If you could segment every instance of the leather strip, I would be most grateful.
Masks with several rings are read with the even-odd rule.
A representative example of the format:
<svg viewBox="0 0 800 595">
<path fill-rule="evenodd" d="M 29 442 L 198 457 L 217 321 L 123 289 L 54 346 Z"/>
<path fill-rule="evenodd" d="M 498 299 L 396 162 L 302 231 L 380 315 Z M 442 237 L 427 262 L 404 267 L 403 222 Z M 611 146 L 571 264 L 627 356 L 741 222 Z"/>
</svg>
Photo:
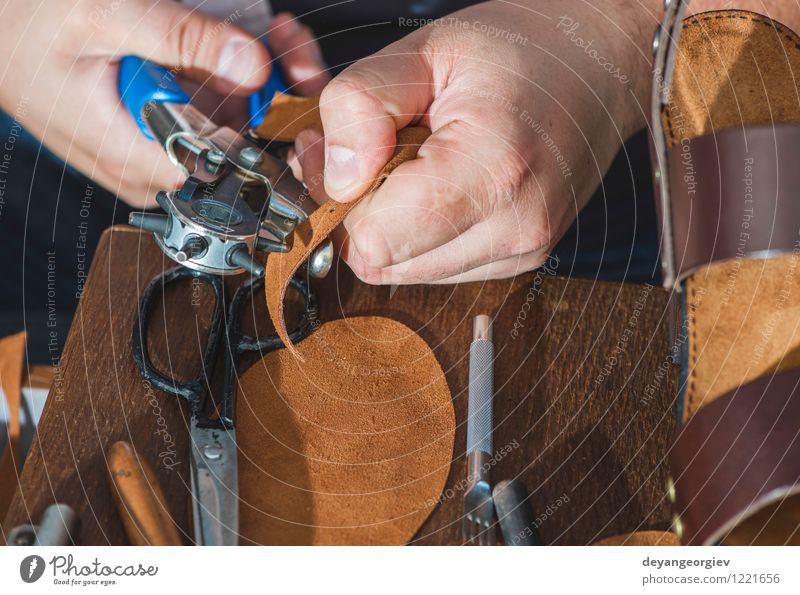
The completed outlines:
<svg viewBox="0 0 800 595">
<path fill-rule="evenodd" d="M 256 128 L 255 132 L 259 138 L 282 142 L 293 141 L 300 132 L 307 129 L 313 129 L 322 132 L 322 124 L 319 111 L 319 97 L 302 97 L 287 95 L 279 92 L 274 95 L 264 119 L 260 125 Z"/>
<path fill-rule="evenodd" d="M 44 389 L 49 390 L 53 384 L 55 376 L 55 367 L 42 364 L 28 364 L 26 372 L 23 381 L 23 386 L 37 389 Z"/>
<path fill-rule="evenodd" d="M 800 169 L 796 163 L 800 148 L 800 125 L 792 122 L 773 125 L 746 126 L 697 137 L 671 148 L 668 155 L 672 208 L 672 222 L 678 279 L 683 280 L 702 266 L 718 261 L 746 258 L 764 258 L 791 251 L 800 244 Z"/>
<path fill-rule="evenodd" d="M 796 369 L 785 373 L 760 378 L 724 395 L 698 410 L 679 432 L 669 455 L 671 468 L 680 472 L 674 476 L 676 492 L 676 506 L 683 528 L 683 543 L 690 545 L 706 545 L 718 543 L 737 525 L 766 506 L 800 493 L 800 427 L 797 422 L 800 418 L 800 370 Z"/>
<path fill-rule="evenodd" d="M 0 339 L 0 383 L 8 407 L 9 419 L 7 445 L 0 444 L 0 450 L 3 454 L 0 458 L 0 518 L 4 518 L 18 485 L 19 467 L 20 412 L 22 397 L 22 379 L 26 341 L 25 331 Z"/>
<path fill-rule="evenodd" d="M 405 161 L 415 158 L 420 146 L 430 134 L 430 130 L 422 127 L 409 127 L 398 131 L 394 154 L 364 195 L 351 202 L 345 203 L 330 201 L 318 209 L 294 231 L 291 237 L 292 247 L 288 253 L 273 253 L 267 257 L 265 287 L 267 307 L 274 326 L 284 344 L 296 356 L 300 356 L 289 338 L 286 327 L 283 304 L 290 279 L 313 251 L 340 224 L 351 209 L 366 196 L 375 191 L 395 168 Z M 276 96 L 277 102 L 273 101 L 262 124 L 256 131 L 258 135 L 271 140 L 293 140 L 295 135 L 305 129 L 317 127 L 321 129 L 318 107 L 318 99 L 298 98 L 287 96 Z"/>
</svg>

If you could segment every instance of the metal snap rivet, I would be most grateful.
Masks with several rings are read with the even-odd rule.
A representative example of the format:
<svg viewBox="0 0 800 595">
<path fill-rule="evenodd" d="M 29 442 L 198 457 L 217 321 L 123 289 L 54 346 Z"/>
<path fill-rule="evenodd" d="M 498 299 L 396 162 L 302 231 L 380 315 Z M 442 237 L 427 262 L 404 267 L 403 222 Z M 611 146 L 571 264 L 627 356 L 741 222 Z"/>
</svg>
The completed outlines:
<svg viewBox="0 0 800 595">
<path fill-rule="evenodd" d="M 254 147 L 246 147 L 240 151 L 239 156 L 243 161 L 251 165 L 260 163 L 263 161 L 263 157 L 258 149 Z"/>
<path fill-rule="evenodd" d="M 662 29 L 661 25 L 658 25 L 655 31 L 654 36 L 652 42 L 652 47 L 653 55 L 656 56 L 658 52 L 660 45 L 660 38 Z"/>
<path fill-rule="evenodd" d="M 217 443 L 205 445 L 203 452 L 205 458 L 212 460 L 217 460 L 221 458 L 223 454 L 223 450 L 220 444 Z"/>
<path fill-rule="evenodd" d="M 216 149 L 210 149 L 207 154 L 206 159 L 214 165 L 218 165 L 222 163 L 225 159 L 224 153 Z"/>
<path fill-rule="evenodd" d="M 667 497 L 670 503 L 674 504 L 676 501 L 676 490 L 673 478 L 670 475 L 667 479 L 666 485 L 667 493 Z"/>
<path fill-rule="evenodd" d="M 678 514 L 674 514 L 672 518 L 672 529 L 675 534 L 681 539 L 683 538 L 684 529 L 682 521 Z"/>
</svg>

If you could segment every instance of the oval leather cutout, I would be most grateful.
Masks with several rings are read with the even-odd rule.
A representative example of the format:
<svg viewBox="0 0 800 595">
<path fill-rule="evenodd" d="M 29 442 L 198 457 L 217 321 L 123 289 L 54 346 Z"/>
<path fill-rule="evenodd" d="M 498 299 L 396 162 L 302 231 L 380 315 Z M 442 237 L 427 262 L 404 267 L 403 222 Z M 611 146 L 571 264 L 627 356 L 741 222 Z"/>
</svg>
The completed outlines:
<svg viewBox="0 0 800 595">
<path fill-rule="evenodd" d="M 280 545 L 398 545 L 408 542 L 435 507 L 447 478 L 453 453 L 455 418 L 451 395 L 441 367 L 427 344 L 405 325 L 382 317 L 358 317 L 328 322 L 296 346 L 302 360 L 283 349 L 270 353 L 242 375 L 237 405 L 237 438 L 239 446 L 240 514 L 241 543 Z"/>
</svg>

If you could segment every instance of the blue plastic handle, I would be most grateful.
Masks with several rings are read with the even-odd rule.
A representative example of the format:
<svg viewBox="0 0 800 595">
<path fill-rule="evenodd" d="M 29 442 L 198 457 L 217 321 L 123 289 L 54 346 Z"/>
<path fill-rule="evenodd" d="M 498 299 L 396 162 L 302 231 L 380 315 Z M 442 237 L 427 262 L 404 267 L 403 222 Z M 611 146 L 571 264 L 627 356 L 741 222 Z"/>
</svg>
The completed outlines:
<svg viewBox="0 0 800 595">
<path fill-rule="evenodd" d="M 190 103 L 190 98 L 182 88 L 171 72 L 164 67 L 136 56 L 124 56 L 120 62 L 118 87 L 123 103 L 136 121 L 139 128 L 148 139 L 154 139 L 142 115 L 142 108 L 149 102 Z M 255 127 L 261 123 L 275 93 L 279 91 L 285 93 L 288 89 L 280 67 L 274 61 L 270 76 L 264 87 L 249 96 L 250 127 Z"/>
<path fill-rule="evenodd" d="M 255 128 L 262 122 L 273 97 L 276 92 L 286 93 L 288 89 L 286 82 L 281 69 L 277 62 L 273 60 L 271 73 L 269 78 L 265 85 L 259 90 L 251 94 L 249 98 L 250 127 Z"/>
<path fill-rule="evenodd" d="M 125 56 L 120 62 L 118 88 L 123 103 L 136 121 L 139 128 L 148 139 L 154 139 L 142 115 L 142 110 L 147 102 L 189 103 L 190 99 L 170 71 L 164 67 L 135 56 Z"/>
</svg>

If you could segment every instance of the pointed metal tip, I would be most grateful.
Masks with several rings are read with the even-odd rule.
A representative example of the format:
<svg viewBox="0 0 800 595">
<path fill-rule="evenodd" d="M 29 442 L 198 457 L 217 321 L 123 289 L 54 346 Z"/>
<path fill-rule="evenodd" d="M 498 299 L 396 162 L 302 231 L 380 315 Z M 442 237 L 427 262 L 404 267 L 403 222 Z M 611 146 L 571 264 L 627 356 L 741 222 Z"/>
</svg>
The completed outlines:
<svg viewBox="0 0 800 595">
<path fill-rule="evenodd" d="M 483 340 L 492 341 L 492 323 L 491 318 L 487 315 L 477 315 L 473 321 L 473 341 L 478 340 Z"/>
</svg>

